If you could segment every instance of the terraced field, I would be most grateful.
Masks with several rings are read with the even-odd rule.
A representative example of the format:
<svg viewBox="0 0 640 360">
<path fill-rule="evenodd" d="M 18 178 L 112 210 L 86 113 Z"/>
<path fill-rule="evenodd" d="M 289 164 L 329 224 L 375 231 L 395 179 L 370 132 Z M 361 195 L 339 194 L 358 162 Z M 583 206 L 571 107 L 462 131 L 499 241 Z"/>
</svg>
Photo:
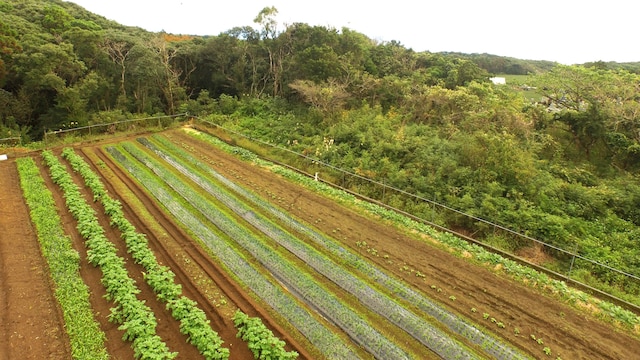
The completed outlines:
<svg viewBox="0 0 640 360">
<path fill-rule="evenodd" d="M 388 359 L 474 359 L 479 358 L 630 359 L 640 353 L 639 339 L 595 317 L 512 280 L 498 269 L 475 265 L 463 256 L 455 256 L 427 234 L 389 224 L 355 205 L 345 205 L 281 176 L 284 170 L 259 160 L 242 149 L 222 150 L 219 142 L 211 136 L 186 128 L 141 137 L 86 144 L 37 154 L 1 164 L 2 210 L 0 250 L 1 292 L 0 358 L 82 358 L 74 343 L 75 335 L 64 331 L 66 309 L 60 300 L 61 287 L 49 245 L 42 245 L 33 212 L 20 195 L 19 170 L 24 184 L 39 179 L 52 197 L 62 231 L 77 254 L 77 273 L 88 288 L 88 303 L 104 343 L 102 351 L 112 358 L 250 359 L 267 350 L 279 354 L 279 358 Z M 251 324 L 239 339 L 237 328 Z M 37 171 L 28 174 L 29 161 Z M 74 255 L 62 260 L 72 262 Z"/>
</svg>

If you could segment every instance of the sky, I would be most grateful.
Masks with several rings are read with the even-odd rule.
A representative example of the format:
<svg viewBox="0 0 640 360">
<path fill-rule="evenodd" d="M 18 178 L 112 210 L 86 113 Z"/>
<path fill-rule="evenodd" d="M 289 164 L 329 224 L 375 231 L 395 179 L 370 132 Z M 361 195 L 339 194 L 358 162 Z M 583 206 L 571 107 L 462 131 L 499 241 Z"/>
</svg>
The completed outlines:
<svg viewBox="0 0 640 360">
<path fill-rule="evenodd" d="M 636 19 L 640 5 L 631 0 L 588 1 L 580 0 L 401 0 L 383 1 L 317 0 L 313 1 L 293 0 L 102 0 L 70 0 L 90 11 L 125 25 L 136 26 L 154 32 L 164 31 L 175 34 L 204 35 L 217 35 L 237 26 L 258 26 L 252 22 L 263 8 L 273 6 L 279 11 L 276 17 L 281 32 L 286 25 L 298 22 L 340 29 L 346 27 L 381 42 L 395 40 L 414 51 L 485 53 L 522 59 L 555 61 L 564 64 L 577 64 L 594 61 L 640 62 L 639 33 Z"/>
</svg>

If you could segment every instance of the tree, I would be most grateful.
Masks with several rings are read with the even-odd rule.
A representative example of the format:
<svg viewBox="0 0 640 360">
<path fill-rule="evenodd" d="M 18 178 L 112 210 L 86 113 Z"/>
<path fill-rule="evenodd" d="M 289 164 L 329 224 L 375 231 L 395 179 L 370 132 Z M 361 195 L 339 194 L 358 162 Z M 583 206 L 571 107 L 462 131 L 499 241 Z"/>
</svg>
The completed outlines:
<svg viewBox="0 0 640 360">
<path fill-rule="evenodd" d="M 571 134 L 573 141 L 590 160 L 593 155 L 606 162 L 608 159 L 619 160 L 618 166 L 639 165 L 635 159 L 640 149 L 640 105 L 638 105 L 640 86 L 640 76 L 621 70 L 608 70 L 597 67 L 588 68 L 580 66 L 569 66 L 559 65 L 550 72 L 536 77 L 535 84 L 549 100 L 550 106 L 554 113 L 555 122 L 564 125 L 564 129 Z M 596 155 L 593 150 L 599 150 Z"/>
<path fill-rule="evenodd" d="M 59 39 L 63 32 L 67 30 L 73 18 L 72 16 L 68 14 L 66 10 L 60 6 L 56 5 L 49 5 L 43 10 L 42 26 Z"/>
<path fill-rule="evenodd" d="M 217 97 L 224 93 L 233 96 L 251 93 L 252 84 L 257 83 L 258 73 L 249 49 L 250 45 L 244 36 L 252 37 L 256 30 L 247 27 L 247 32 L 236 28 L 217 36 L 208 38 L 195 48 L 195 69 L 189 80 L 189 86 L 196 92 L 207 89 L 212 97 Z"/>
<path fill-rule="evenodd" d="M 341 110 L 350 94 L 345 90 L 345 86 L 332 79 L 328 80 L 317 84 L 308 80 L 297 80 L 288 85 L 301 95 L 305 101 L 321 112 L 328 121 L 334 119 L 339 110 Z"/>
<path fill-rule="evenodd" d="M 278 11 L 275 7 L 265 7 L 254 20 L 253 22 L 262 26 L 261 33 L 261 41 L 262 47 L 266 52 L 268 60 L 268 77 L 264 78 L 264 89 L 269 81 L 272 88 L 272 96 L 278 96 L 282 95 L 282 78 L 284 70 L 284 58 L 288 55 L 289 51 L 283 38 L 278 38 L 277 23 L 275 19 Z"/>
<path fill-rule="evenodd" d="M 133 40 L 128 38 L 123 34 L 117 32 L 105 37 L 101 47 L 107 54 L 113 63 L 113 64 L 117 66 L 119 70 L 119 83 L 120 95 L 118 98 L 118 107 L 122 108 L 126 107 L 127 99 L 126 78 L 128 61 L 129 55 L 133 47 Z"/>
<path fill-rule="evenodd" d="M 164 96 L 165 110 L 167 114 L 175 114 L 178 103 L 186 98 L 186 94 L 184 88 L 181 84 L 181 79 L 182 71 L 179 67 L 175 67 L 172 62 L 178 54 L 177 50 L 169 45 L 162 34 L 155 37 L 151 42 L 153 50 L 157 56 L 160 66 L 156 67 L 156 81 Z"/>
</svg>

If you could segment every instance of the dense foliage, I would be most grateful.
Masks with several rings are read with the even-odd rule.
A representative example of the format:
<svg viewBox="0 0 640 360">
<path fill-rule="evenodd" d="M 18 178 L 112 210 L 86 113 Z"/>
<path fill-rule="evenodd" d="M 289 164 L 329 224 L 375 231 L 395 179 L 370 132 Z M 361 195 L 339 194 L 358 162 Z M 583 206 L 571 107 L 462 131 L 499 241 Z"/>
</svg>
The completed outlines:
<svg viewBox="0 0 640 360">
<path fill-rule="evenodd" d="M 430 53 L 412 51 L 396 41 L 378 42 L 347 28 L 335 29 L 298 23 L 278 27 L 276 8 L 264 8 L 251 26 L 240 26 L 214 36 L 198 37 L 148 33 L 138 28 L 123 27 L 62 0 L 0 0 L 0 138 L 20 135 L 37 141 L 45 131 L 114 121 L 134 113 L 173 113 L 185 111 L 203 116 L 259 139 L 285 146 L 362 175 L 508 227 L 630 273 L 640 275 L 639 227 L 640 223 L 640 109 L 638 64 L 592 63 L 563 67 L 552 62 L 511 59 L 485 54 Z M 489 74 L 532 74 L 528 85 L 544 99 L 533 103 L 511 87 L 490 84 Z M 491 232 L 466 218 L 443 215 L 435 221 L 479 236 L 491 237 Z M 594 275 L 622 291 L 639 293 L 638 286 L 590 269 L 581 269 L 576 275 L 589 283 Z M 427 212 L 424 204 L 410 202 L 398 195 L 389 194 L 385 200 L 390 204 L 423 215 Z M 499 238 L 491 240 L 497 245 L 517 252 L 522 244 Z M 381 189 L 358 185 L 358 190 L 374 196 Z M 552 265 L 564 273 L 569 264 L 561 262 Z"/>
</svg>

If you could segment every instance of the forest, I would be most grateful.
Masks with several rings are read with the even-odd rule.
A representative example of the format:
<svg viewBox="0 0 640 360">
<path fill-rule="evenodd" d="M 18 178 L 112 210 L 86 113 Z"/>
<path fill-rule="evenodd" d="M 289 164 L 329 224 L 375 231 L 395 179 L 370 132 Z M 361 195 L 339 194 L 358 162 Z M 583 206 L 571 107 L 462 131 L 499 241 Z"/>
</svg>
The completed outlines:
<svg viewBox="0 0 640 360">
<path fill-rule="evenodd" d="M 205 118 L 258 139 L 303 153 L 325 162 L 515 230 L 564 249 L 575 249 L 583 256 L 640 277 L 640 63 L 619 64 L 599 61 L 569 66 L 548 61 L 515 59 L 485 54 L 415 52 L 397 41 L 379 42 L 348 28 L 337 29 L 298 23 L 283 26 L 277 22 L 277 9 L 269 6 L 257 14 L 253 24 L 242 25 L 216 35 L 201 37 L 181 34 L 151 33 L 139 28 L 126 27 L 61 0 L 0 0 L 0 138 L 20 137 L 23 144 L 38 144 L 45 132 L 111 122 L 143 116 L 184 113 Z M 539 93 L 543 101 L 531 101 L 516 86 L 492 84 L 489 77 L 502 74 L 528 75 L 527 86 Z M 640 295 L 640 286 L 585 270 L 575 275 L 588 283 L 597 278 L 629 296 Z M 389 204 L 420 214 L 421 206 L 390 198 Z M 519 244 L 493 239 L 498 246 L 517 252 Z M 459 219 L 439 219 L 458 228 L 472 227 Z"/>
</svg>

